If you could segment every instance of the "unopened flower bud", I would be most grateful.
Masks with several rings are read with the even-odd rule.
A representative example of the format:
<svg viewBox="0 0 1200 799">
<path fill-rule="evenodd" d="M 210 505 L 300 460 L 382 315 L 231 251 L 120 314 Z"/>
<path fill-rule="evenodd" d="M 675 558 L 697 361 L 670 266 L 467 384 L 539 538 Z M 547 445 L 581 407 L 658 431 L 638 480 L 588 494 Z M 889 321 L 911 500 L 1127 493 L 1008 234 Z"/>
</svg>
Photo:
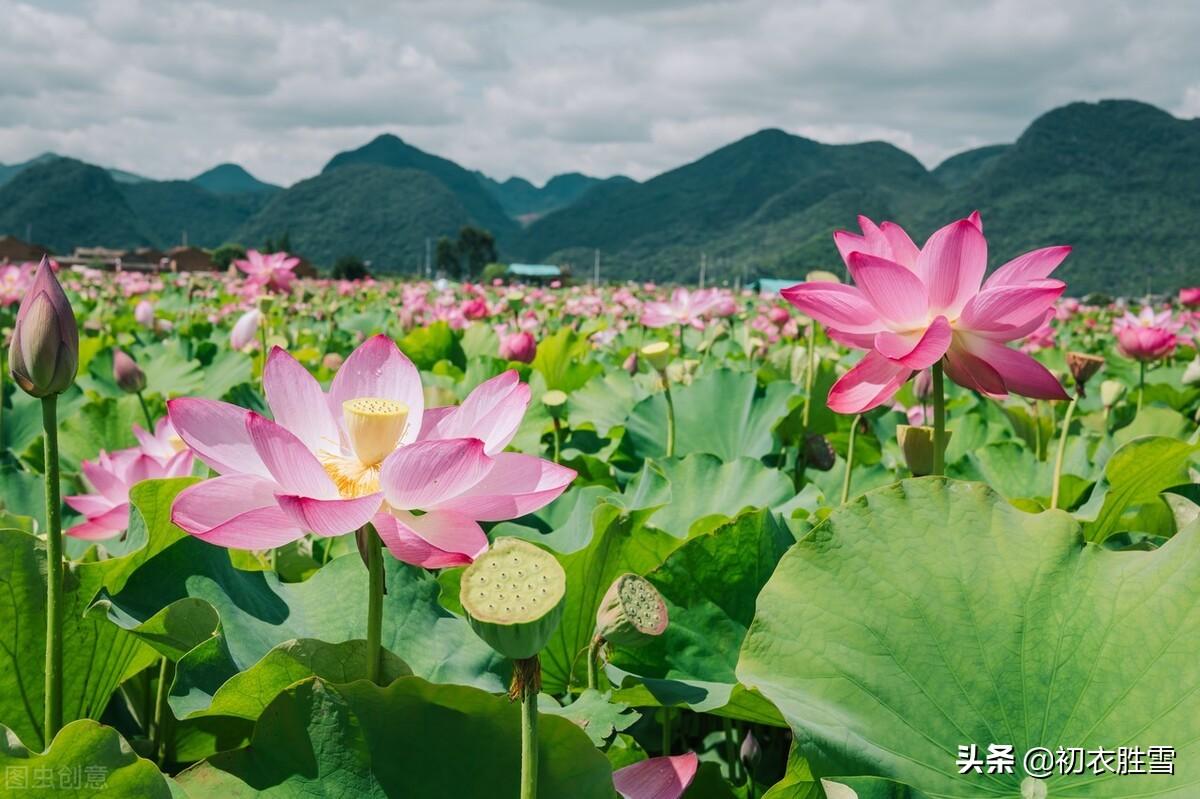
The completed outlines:
<svg viewBox="0 0 1200 799">
<path fill-rule="evenodd" d="M 919 399 L 924 399 L 929 397 L 932 392 L 932 374 L 928 368 L 917 373 L 913 383 L 913 387 L 914 395 Z"/>
<path fill-rule="evenodd" d="M 73 383 L 78 367 L 79 338 L 74 314 L 68 299 L 47 261 L 44 257 L 33 281 L 20 305 L 14 326 L 9 355 L 9 371 L 15 383 L 30 396 L 39 398 L 62 393 Z"/>
<path fill-rule="evenodd" d="M 754 735 L 752 730 L 748 730 L 740 748 L 740 758 L 747 769 L 752 770 L 756 768 L 762 757 L 762 750 L 761 746 Z"/>
<path fill-rule="evenodd" d="M 623 363 L 623 368 L 630 376 L 637 374 L 639 365 L 638 358 L 638 354 L 636 351 L 630 353 Z"/>
<path fill-rule="evenodd" d="M 933 473 L 934 451 L 934 428 L 927 426 L 898 425 L 896 431 L 898 442 L 904 455 L 907 466 L 915 477 L 925 476 Z M 946 431 L 945 438 L 947 444 L 951 436 L 951 431 Z"/>
<path fill-rule="evenodd" d="M 262 312 L 255 308 L 242 315 L 235 324 L 230 336 L 230 345 L 233 350 L 241 350 L 253 343 L 262 319 Z"/>
<path fill-rule="evenodd" d="M 612 584 L 601 601 L 596 618 L 596 633 L 601 639 L 618 646 L 633 647 L 645 644 L 665 631 L 669 621 L 667 607 L 659 592 L 648 580 L 631 573 L 627 573 L 618 577 Z"/>
<path fill-rule="evenodd" d="M 1122 382 L 1114 380 L 1104 380 L 1100 386 L 1100 393 L 1102 405 L 1106 408 L 1112 408 L 1118 402 L 1125 392 L 1125 386 Z"/>
<path fill-rule="evenodd" d="M 1104 364 L 1104 359 L 1098 356 L 1071 351 L 1066 354 L 1067 365 L 1076 385 L 1078 396 L 1085 397 L 1085 385 L 1099 370 Z"/>
<path fill-rule="evenodd" d="M 113 378 L 119 388 L 126 393 L 137 394 L 144 390 L 146 386 L 146 376 L 134 360 L 122 350 L 113 350 Z"/>
</svg>

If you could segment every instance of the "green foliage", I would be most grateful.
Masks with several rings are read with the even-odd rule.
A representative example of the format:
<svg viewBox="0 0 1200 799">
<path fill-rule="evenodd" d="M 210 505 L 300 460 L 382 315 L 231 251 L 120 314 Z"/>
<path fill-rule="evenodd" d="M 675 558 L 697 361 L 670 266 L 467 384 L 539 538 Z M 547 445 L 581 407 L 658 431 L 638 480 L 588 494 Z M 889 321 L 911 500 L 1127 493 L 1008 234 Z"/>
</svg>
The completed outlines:
<svg viewBox="0 0 1200 799">
<path fill-rule="evenodd" d="M 334 263 L 330 275 L 333 279 L 356 281 L 363 280 L 371 276 L 364 262 L 355 255 L 342 255 Z"/>
<path fill-rule="evenodd" d="M 211 256 L 213 263 L 222 269 L 227 269 L 236 260 L 244 259 L 246 256 L 246 248 L 240 244 L 227 242 L 217 247 L 212 251 Z"/>
</svg>

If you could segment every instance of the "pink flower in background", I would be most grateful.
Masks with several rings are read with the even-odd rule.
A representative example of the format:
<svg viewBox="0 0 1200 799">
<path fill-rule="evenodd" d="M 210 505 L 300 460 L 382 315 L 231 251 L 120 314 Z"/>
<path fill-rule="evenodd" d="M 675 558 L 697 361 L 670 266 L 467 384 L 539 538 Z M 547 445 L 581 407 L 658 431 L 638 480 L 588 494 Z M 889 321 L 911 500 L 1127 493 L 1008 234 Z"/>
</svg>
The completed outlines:
<svg viewBox="0 0 1200 799">
<path fill-rule="evenodd" d="M 1055 317 L 1051 314 L 1040 326 L 1021 341 L 1019 348 L 1022 352 L 1033 353 L 1054 347 L 1057 333 L 1050 320 Z"/>
<path fill-rule="evenodd" d="M 102 450 L 96 460 L 81 462 L 82 472 L 93 493 L 64 497 L 68 506 L 85 516 L 85 520 L 67 530 L 66 534 L 85 540 L 102 540 L 117 537 L 127 530 L 129 522 L 129 490 L 143 480 L 188 476 L 192 471 L 193 457 L 191 452 L 176 445 L 173 429 L 165 418 L 158 422 L 154 435 L 135 425 L 133 429 L 140 446 L 107 453 Z"/>
<path fill-rule="evenodd" d="M 1040 327 L 1053 312 L 1053 305 L 1065 289 L 1065 283 L 1047 277 L 1070 253 L 1070 247 L 1050 247 L 1026 253 L 1003 265 L 985 281 L 987 247 L 978 213 L 937 230 L 920 249 L 897 224 L 886 222 L 878 226 L 865 217 L 859 217 L 862 236 L 839 230 L 834 239 L 856 285 L 810 281 L 785 289 L 781 294 L 804 313 L 824 325 L 830 337 L 848 346 L 868 351 L 866 356 L 830 389 L 829 408 L 841 413 L 859 413 L 887 402 L 913 373 L 943 360 L 946 374 L 958 384 L 998 399 L 1012 393 L 1034 398 L 1067 399 L 1056 377 L 1030 356 L 1005 346 L 1005 342 L 1021 339 Z"/>
<path fill-rule="evenodd" d="M 262 314 L 259 309 L 255 308 L 244 313 L 235 324 L 230 335 L 230 345 L 232 349 L 241 351 L 256 341 L 258 330 L 262 322 Z"/>
<path fill-rule="evenodd" d="M 1068 321 L 1080 311 L 1081 305 L 1080 301 L 1075 298 L 1068 297 L 1061 300 L 1056 307 L 1055 312 L 1055 318 L 1060 321 Z"/>
<path fill-rule="evenodd" d="M 245 259 L 234 260 L 234 265 L 246 275 L 249 283 L 273 291 L 284 293 L 289 292 L 295 277 L 294 269 L 299 263 L 300 258 L 291 256 L 285 252 L 265 254 L 253 249 L 248 251 Z"/>
<path fill-rule="evenodd" d="M 284 350 L 275 347 L 268 358 L 262 381 L 274 421 L 235 405 L 197 398 L 172 399 L 168 404 L 171 420 L 188 446 L 220 476 L 188 488 L 177 497 L 172 520 L 189 533 L 220 546 L 259 549 L 281 546 L 309 532 L 323 536 L 342 535 L 371 522 L 396 558 L 433 569 L 468 563 L 488 545 L 478 521 L 498 521 L 530 513 L 558 497 L 574 477 L 576 472 L 535 457 L 503 451 L 516 432 L 529 401 L 529 390 L 511 370 L 478 386 L 460 406 L 426 409 L 419 372 L 387 336 L 374 336 L 358 347 L 338 370 L 327 394 L 304 367 Z"/>
<path fill-rule="evenodd" d="M 776 305 L 772 305 L 767 312 L 767 316 L 770 322 L 777 326 L 781 326 L 785 324 L 791 319 L 791 315 L 786 308 Z"/>
<path fill-rule="evenodd" d="M 477 296 L 463 302 L 460 309 L 463 317 L 470 320 L 476 320 L 486 318 L 489 314 L 489 309 L 486 301 L 483 297 Z"/>
<path fill-rule="evenodd" d="M 141 326 L 153 329 L 155 324 L 155 312 L 154 305 L 148 300 L 141 300 L 136 305 L 134 311 L 134 318 Z"/>
<path fill-rule="evenodd" d="M 500 343 L 499 350 L 500 357 L 507 360 L 530 364 L 535 358 L 537 349 L 537 343 L 531 333 L 523 331 L 503 336 Z"/>
<path fill-rule="evenodd" d="M 694 779 L 699 763 L 697 754 L 689 752 L 683 755 L 649 758 L 622 768 L 613 773 L 614 786 L 622 799 L 679 799 Z"/>
<path fill-rule="evenodd" d="M 680 325 L 686 325 L 703 330 L 704 321 L 715 302 L 714 294 L 709 291 L 701 290 L 693 292 L 681 287 L 674 290 L 669 301 L 656 301 L 646 302 L 643 306 L 641 323 L 647 327 L 658 328 Z"/>
<path fill-rule="evenodd" d="M 1200 307 L 1200 287 L 1181 288 L 1179 294 L 1179 303 L 1185 306 L 1194 308 Z"/>
<path fill-rule="evenodd" d="M 18 265 L 8 265 L 0 266 L 0 307 L 6 307 L 20 302 L 28 289 L 32 284 L 37 265 L 33 263 L 25 263 Z"/>
<path fill-rule="evenodd" d="M 1158 360 L 1172 354 L 1179 341 L 1178 333 L 1182 328 L 1182 322 L 1172 320 L 1170 309 L 1157 313 L 1147 305 L 1137 316 L 1127 312 L 1113 323 L 1113 331 L 1117 339 L 1117 348 L 1124 356 L 1141 361 L 1149 361 Z"/>
</svg>

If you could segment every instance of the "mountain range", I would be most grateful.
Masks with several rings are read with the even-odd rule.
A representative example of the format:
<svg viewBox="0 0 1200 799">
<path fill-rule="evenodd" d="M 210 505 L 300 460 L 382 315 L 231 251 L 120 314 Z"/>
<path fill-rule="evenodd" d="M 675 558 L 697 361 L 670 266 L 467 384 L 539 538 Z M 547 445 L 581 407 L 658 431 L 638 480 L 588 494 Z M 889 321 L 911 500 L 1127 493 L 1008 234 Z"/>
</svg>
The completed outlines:
<svg viewBox="0 0 1200 799">
<path fill-rule="evenodd" d="M 1179 119 L 1156 107 L 1127 99 L 1061 106 L 1035 119 L 1015 142 L 972 149 L 950 157 L 930 171 L 904 150 L 883 142 L 831 145 L 772 129 L 760 131 L 641 183 L 621 176 L 604 179 L 573 173 L 556 176 L 539 187 L 517 176 L 500 182 L 385 134 L 354 150 L 336 154 L 317 175 L 285 188 L 260 181 L 237 164 L 222 164 L 188 180 L 157 181 L 47 153 L 23 164 L 0 166 L 0 234 L 27 235 L 59 252 L 78 245 L 167 246 L 182 240 L 210 248 L 231 240 L 252 246 L 287 233 L 293 249 L 321 265 L 348 253 L 370 260 L 377 272 L 416 273 L 425 256 L 426 242 L 473 224 L 492 231 L 504 259 L 569 263 L 588 273 L 598 249 L 605 277 L 694 282 L 702 258 L 710 280 L 775 276 L 800 279 L 808 270 L 839 265 L 831 231 L 855 226 L 856 214 L 899 221 L 920 241 L 937 227 L 978 208 L 983 215 L 993 265 L 1035 246 L 1068 243 L 1075 251 L 1059 271 L 1072 293 L 1140 294 L 1200 282 L 1200 119 Z"/>
</svg>

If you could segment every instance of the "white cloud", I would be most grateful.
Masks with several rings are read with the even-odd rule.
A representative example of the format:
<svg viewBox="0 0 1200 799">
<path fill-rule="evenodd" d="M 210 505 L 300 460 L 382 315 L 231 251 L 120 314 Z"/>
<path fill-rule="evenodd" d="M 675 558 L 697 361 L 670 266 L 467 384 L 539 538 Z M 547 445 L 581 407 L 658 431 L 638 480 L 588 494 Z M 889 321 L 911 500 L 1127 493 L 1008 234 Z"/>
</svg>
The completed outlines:
<svg viewBox="0 0 1200 799">
<path fill-rule="evenodd" d="M 387 2 L 259 2 L 250 7 L 232 0 L 81 0 L 50 5 L 0 0 L 0 104 L 0 161 L 10 163 L 50 150 L 162 178 L 190 176 L 220 161 L 235 160 L 265 179 L 287 184 L 313 174 L 335 153 L 386 131 L 501 179 L 515 173 L 539 181 L 563 170 L 648 177 L 764 127 L 777 127 L 832 143 L 884 138 L 932 165 L 961 148 L 1014 139 L 1034 116 L 1069 100 L 1133 96 L 1187 116 L 1200 115 L 1199 4 L 1186 0 L 1145 3 L 1138 0 L 1003 0 L 967 4 L 941 0 L 713 0 L 488 2 L 484 0 Z"/>
</svg>

